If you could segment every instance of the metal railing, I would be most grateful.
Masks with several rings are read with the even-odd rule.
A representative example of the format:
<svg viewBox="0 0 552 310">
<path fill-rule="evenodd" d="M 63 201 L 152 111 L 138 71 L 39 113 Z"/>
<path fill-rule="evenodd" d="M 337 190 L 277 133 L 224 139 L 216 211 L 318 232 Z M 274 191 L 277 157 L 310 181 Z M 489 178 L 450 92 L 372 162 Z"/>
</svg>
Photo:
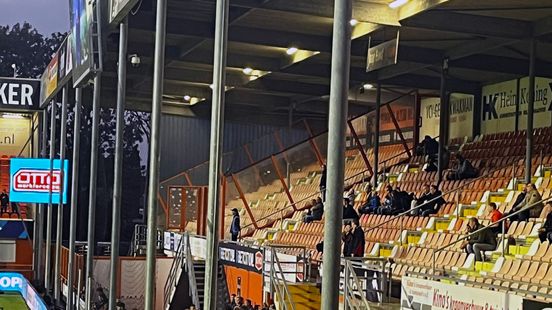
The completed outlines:
<svg viewBox="0 0 552 310">
<path fill-rule="evenodd" d="M 267 251 L 270 251 L 270 260 L 264 262 L 264 265 L 269 262 L 269 268 L 268 273 L 270 285 L 270 294 L 274 297 L 275 301 L 280 303 L 278 309 L 287 310 L 295 310 L 296 306 L 291 293 L 289 289 L 288 282 L 286 278 L 286 274 L 294 274 L 294 278 L 299 272 L 286 272 L 282 267 L 283 263 L 279 260 L 277 249 L 288 248 L 299 248 L 301 247 L 279 246 L 266 246 L 264 256 L 266 260 Z M 293 263 L 298 265 L 298 262 L 283 262 L 287 264 Z M 303 273 L 306 273 L 306 268 L 303 268 Z M 266 275 L 266 270 L 262 273 Z M 306 249 L 302 248 L 305 252 Z"/>
<path fill-rule="evenodd" d="M 370 305 L 381 305 L 390 301 L 391 291 L 391 268 L 386 266 L 387 262 L 386 258 L 363 257 L 361 258 L 341 257 L 341 263 L 344 272 L 342 278 L 344 282 L 343 288 L 344 302 L 345 300 L 344 309 L 370 309 Z"/>
<path fill-rule="evenodd" d="M 362 285 L 356 274 L 356 272 L 350 259 L 342 259 L 342 263 L 344 266 L 344 284 L 343 288 L 344 302 L 344 309 L 354 309 L 352 310 L 370 309 L 370 305 L 362 288 Z"/>
<path fill-rule="evenodd" d="M 365 232 L 366 233 L 386 225 L 390 223 L 398 220 L 400 227 L 399 227 L 402 232 L 403 228 L 403 222 L 402 218 L 406 216 L 411 215 L 416 212 L 429 205 L 434 203 L 445 196 L 462 190 L 462 189 L 479 181 L 484 178 L 486 178 L 498 171 L 504 169 L 509 166 L 509 164 L 505 165 L 505 166 L 493 169 L 480 176 L 469 181 L 453 189 L 447 191 L 438 196 L 426 201 L 419 205 L 406 211 L 400 213 L 387 220 L 366 229 Z M 459 195 L 457 195 L 456 208 L 456 216 L 459 217 Z M 402 238 L 400 238 L 400 242 L 402 246 Z"/>
<path fill-rule="evenodd" d="M 289 204 L 280 209 L 266 215 L 258 219 L 255 219 L 257 222 L 265 220 L 273 217 L 279 213 L 294 207 L 309 200 L 311 200 L 321 195 L 321 192 L 315 192 L 302 199 Z M 351 176 L 347 177 L 344 181 L 345 182 L 353 180 L 359 176 L 363 176 L 361 180 L 348 185 L 353 186 L 361 183 L 366 181 L 364 175 L 368 174 L 369 170 L 370 169 L 366 168 L 365 169 Z M 406 151 L 402 151 L 402 152 L 384 160 L 379 164 L 383 164 L 385 168 L 381 171 L 378 172 L 378 176 L 386 173 L 386 169 L 391 169 L 394 165 L 387 167 L 384 164 L 388 162 L 406 154 Z M 246 225 L 241 228 L 242 231 L 254 225 L 253 222 Z M 413 147 L 409 150 L 413 151 L 415 147 Z"/>
<path fill-rule="evenodd" d="M 197 281 L 195 275 L 194 263 L 190 243 L 190 238 L 188 232 L 183 236 L 186 240 L 186 246 L 185 265 L 186 271 L 188 275 L 189 283 L 189 290 L 194 304 L 199 310 L 201 305 L 200 302 L 200 298 L 198 290 Z"/>
<path fill-rule="evenodd" d="M 164 287 L 164 309 L 168 310 L 177 286 L 180 276 L 181 276 L 182 268 L 187 250 L 184 249 L 184 247 L 188 247 L 187 240 L 183 235 L 178 244 L 176 251 L 176 255 L 173 260 L 167 280 Z"/>
<path fill-rule="evenodd" d="M 486 230 L 495 227 L 499 224 L 502 225 L 503 235 L 502 234 L 503 252 L 504 250 L 505 235 L 504 228 L 504 222 L 521 213 L 529 210 L 535 207 L 546 203 L 552 201 L 552 197 L 548 197 L 532 204 L 521 208 L 515 212 L 511 213 L 497 221 L 474 231 L 462 237 L 455 241 L 434 250 L 432 254 L 432 274 L 435 275 L 436 271 L 436 263 L 437 253 L 447 249 L 452 246 L 459 243 L 469 239 L 469 238 Z"/>
</svg>

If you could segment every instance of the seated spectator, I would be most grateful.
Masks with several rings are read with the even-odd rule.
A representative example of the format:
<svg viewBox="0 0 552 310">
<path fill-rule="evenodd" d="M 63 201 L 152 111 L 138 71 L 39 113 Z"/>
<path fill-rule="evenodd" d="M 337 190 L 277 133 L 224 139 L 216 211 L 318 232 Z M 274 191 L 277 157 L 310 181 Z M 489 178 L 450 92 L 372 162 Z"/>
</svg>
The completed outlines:
<svg viewBox="0 0 552 310">
<path fill-rule="evenodd" d="M 343 227 L 342 237 L 343 245 L 343 256 L 346 257 L 351 257 L 353 250 L 352 246 L 353 244 L 353 237 L 352 228 L 350 222 L 346 222 Z"/>
<path fill-rule="evenodd" d="M 417 206 L 421 204 L 430 199 L 431 194 L 430 191 L 430 186 L 426 183 L 423 187 L 422 193 L 418 196 L 413 198 L 412 202 L 411 203 L 411 215 L 418 215 L 422 212 L 418 209 L 416 209 Z"/>
<path fill-rule="evenodd" d="M 497 222 L 501 219 L 502 219 L 503 215 L 498 209 L 496 203 L 492 202 L 489 205 L 489 211 L 488 218 L 491 222 L 491 228 L 490 229 L 496 234 L 501 233 L 502 231 L 502 224 L 492 224 Z M 505 230 L 507 230 L 507 227 L 505 227 Z"/>
<path fill-rule="evenodd" d="M 468 254 L 475 254 L 475 261 L 483 261 L 483 257 L 484 257 L 482 252 L 495 250 L 497 245 L 495 234 L 489 229 L 484 229 L 473 235 L 463 242 L 464 243 L 460 246 L 465 249 Z M 475 217 L 469 219 L 468 224 L 468 229 L 467 233 L 470 234 L 475 232 L 479 230 L 483 227 Z"/>
<path fill-rule="evenodd" d="M 438 170 L 438 166 L 437 166 L 434 158 L 430 158 L 428 161 L 427 165 L 424 169 L 425 172 L 437 172 Z"/>
<path fill-rule="evenodd" d="M 387 185 L 385 191 L 385 196 L 383 202 L 380 207 L 377 211 L 377 214 L 387 214 L 392 207 L 395 199 L 395 189 L 394 191 L 391 185 Z"/>
<path fill-rule="evenodd" d="M 540 194 L 532 183 L 527 183 L 524 189 L 524 196 L 522 196 L 523 201 L 519 202 L 520 198 L 516 199 L 517 204 L 515 204 L 513 208 L 509 214 L 511 214 L 523 210 L 510 218 L 511 221 L 527 221 L 531 217 L 538 218 L 543 209 L 544 205 L 541 203 L 542 198 Z"/>
<path fill-rule="evenodd" d="M 362 214 L 375 214 L 381 205 L 380 199 L 379 197 L 375 191 L 371 191 L 367 193 L 367 199 L 365 204 L 359 208 L 359 213 Z"/>
<path fill-rule="evenodd" d="M 321 197 L 316 198 L 318 199 L 313 199 L 312 202 L 313 207 L 308 211 L 310 211 L 306 216 L 305 214 L 304 221 L 305 223 L 309 223 L 313 221 L 320 221 L 322 218 L 324 210 L 324 205 L 323 205 Z"/>
<path fill-rule="evenodd" d="M 343 216 L 343 220 L 346 220 L 359 219 L 359 216 L 352 203 L 349 197 L 344 197 Z"/>
<path fill-rule="evenodd" d="M 427 217 L 434 214 L 437 214 L 442 205 L 444 205 L 446 202 L 442 196 L 442 192 L 438 189 L 437 185 L 430 185 L 430 195 L 425 198 L 425 203 L 422 203 L 420 210 L 422 216 Z"/>
<path fill-rule="evenodd" d="M 447 178 L 449 180 L 461 180 L 478 177 L 478 172 L 468 160 L 463 158 L 460 154 L 456 154 L 457 164 L 457 169 L 449 171 Z"/>
<path fill-rule="evenodd" d="M 352 253 L 351 253 L 353 257 L 364 257 L 365 243 L 365 237 L 364 232 L 362 228 L 359 224 L 359 220 L 355 218 L 352 222 L 352 242 L 351 249 Z"/>
<path fill-rule="evenodd" d="M 545 207 L 545 210 L 548 210 L 548 213 L 547 213 L 545 222 L 541 228 L 539 229 L 538 233 L 540 241 L 543 242 L 547 240 L 551 243 L 552 243 L 552 202 L 548 202 Z"/>
</svg>

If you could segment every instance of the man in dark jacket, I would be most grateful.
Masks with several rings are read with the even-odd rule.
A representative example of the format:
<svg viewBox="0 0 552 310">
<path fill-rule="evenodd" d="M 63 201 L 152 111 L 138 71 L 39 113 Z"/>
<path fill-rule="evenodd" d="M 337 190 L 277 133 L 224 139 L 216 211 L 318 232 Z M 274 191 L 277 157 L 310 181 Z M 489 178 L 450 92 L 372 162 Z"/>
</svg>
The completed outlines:
<svg viewBox="0 0 552 310">
<path fill-rule="evenodd" d="M 344 197 L 343 216 L 343 220 L 348 220 L 359 219 L 359 216 L 357 212 L 354 208 L 353 204 L 351 202 L 349 197 Z"/>
<path fill-rule="evenodd" d="M 547 240 L 552 243 L 552 211 L 547 213 L 546 220 L 542 227 L 540 228 L 538 233 L 540 241 L 543 242 Z M 549 208 L 547 209 L 552 210 L 552 202 L 548 202 L 544 208 Z"/>
<path fill-rule="evenodd" d="M 352 253 L 351 253 L 353 257 L 364 257 L 365 243 L 365 237 L 364 232 L 362 228 L 359 224 L 359 220 L 355 218 L 352 222 L 352 233 L 353 237 L 352 244 Z"/>
<path fill-rule="evenodd" d="M 9 204 L 9 197 L 5 188 L 0 195 L 0 199 L 1 213 L 7 213 L 7 208 Z"/>
<path fill-rule="evenodd" d="M 232 222 L 230 227 L 231 239 L 233 241 L 237 241 L 238 239 L 239 234 L 241 230 L 240 222 L 240 218 L 239 214 L 238 209 L 234 208 L 232 210 L 233 215 Z"/>
<path fill-rule="evenodd" d="M 345 222 L 344 225 L 342 234 L 343 248 L 343 256 L 346 257 L 351 257 L 352 253 L 352 249 L 353 236 L 350 222 Z"/>
<path fill-rule="evenodd" d="M 319 187 L 322 198 L 322 199 L 325 203 L 326 191 L 326 184 L 327 172 L 327 168 L 325 164 L 323 164 L 322 167 L 322 172 Z"/>
<path fill-rule="evenodd" d="M 423 150 L 423 155 L 426 155 L 432 157 L 438 153 L 439 145 L 439 143 L 434 139 L 427 135 L 426 135 L 422 141 L 419 146 L 420 149 Z"/>
<path fill-rule="evenodd" d="M 310 214 L 307 214 L 304 219 L 305 223 L 309 223 L 313 221 L 320 221 L 322 218 L 324 210 L 324 206 L 321 197 L 318 197 L 315 201 L 313 198 L 313 206 L 311 210 L 310 209 Z"/>
<path fill-rule="evenodd" d="M 457 164 L 457 169 L 451 171 L 447 178 L 450 180 L 462 180 L 472 178 L 474 178 L 478 176 L 478 172 L 468 160 L 463 158 L 460 154 L 456 154 Z"/>
<path fill-rule="evenodd" d="M 462 244 L 468 254 L 474 254 L 476 261 L 483 261 L 483 255 L 484 251 L 491 251 L 496 249 L 497 243 L 495 235 L 491 229 L 485 229 L 473 235 Z M 484 227 L 479 223 L 478 218 L 470 218 L 468 222 L 468 233 L 472 233 Z"/>
<path fill-rule="evenodd" d="M 436 185 L 431 185 L 430 190 L 430 194 L 423 198 L 425 203 L 420 207 L 421 215 L 427 217 L 433 214 L 437 214 L 441 206 L 447 202 L 442 198 L 442 193 Z"/>
</svg>

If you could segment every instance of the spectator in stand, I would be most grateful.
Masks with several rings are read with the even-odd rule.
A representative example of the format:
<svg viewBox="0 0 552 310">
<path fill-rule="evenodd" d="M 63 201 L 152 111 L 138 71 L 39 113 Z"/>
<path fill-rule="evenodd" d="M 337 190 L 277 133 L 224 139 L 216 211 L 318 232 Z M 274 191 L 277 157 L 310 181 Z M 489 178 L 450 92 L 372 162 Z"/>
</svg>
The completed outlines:
<svg viewBox="0 0 552 310">
<path fill-rule="evenodd" d="M 371 190 L 371 186 L 369 191 L 367 192 L 367 196 L 366 203 L 362 206 L 359 209 L 359 213 L 364 214 L 375 214 L 380 207 L 381 205 L 380 199 L 376 192 Z"/>
<path fill-rule="evenodd" d="M 430 195 L 426 199 L 425 204 L 420 207 L 421 215 L 425 217 L 438 213 L 441 206 L 445 204 L 446 202 L 442 196 L 442 192 L 438 189 L 437 185 L 430 185 Z"/>
<path fill-rule="evenodd" d="M 420 214 L 421 213 L 420 209 L 416 209 L 418 205 L 420 205 L 426 201 L 430 200 L 431 193 L 430 190 L 430 186 L 426 183 L 423 187 L 422 193 L 417 197 L 414 197 L 411 203 L 411 215 L 415 216 Z"/>
<path fill-rule="evenodd" d="M 461 180 L 478 177 L 478 172 L 469 161 L 459 154 L 456 154 L 457 165 L 457 169 L 449 171 L 447 178 L 449 180 Z"/>
<path fill-rule="evenodd" d="M 395 197 L 395 189 L 394 191 L 391 185 L 387 185 L 385 189 L 385 196 L 383 202 L 380 207 L 377 211 L 376 213 L 379 214 L 387 214 L 392 207 Z"/>
<path fill-rule="evenodd" d="M 234 208 L 232 209 L 233 217 L 232 222 L 230 227 L 231 239 L 233 241 L 237 241 L 241 230 L 240 222 L 240 218 L 238 209 Z"/>
<path fill-rule="evenodd" d="M 545 207 L 545 210 L 548 210 L 546 215 L 546 219 L 543 225 L 539 230 L 538 233 L 540 241 L 543 242 L 547 240 L 551 243 L 552 243 L 552 202 L 548 202 Z"/>
<path fill-rule="evenodd" d="M 342 234 L 343 248 L 343 256 L 346 257 L 350 257 L 352 254 L 352 250 L 353 250 L 352 246 L 353 238 L 352 230 L 350 222 L 345 222 L 344 225 Z"/>
<path fill-rule="evenodd" d="M 496 203 L 492 202 L 489 205 L 489 211 L 488 218 L 491 222 L 491 228 L 490 228 L 495 234 L 501 233 L 502 229 L 502 224 L 492 224 L 497 222 L 501 219 L 502 219 L 503 215 L 498 209 Z"/>
<path fill-rule="evenodd" d="M 461 248 L 464 248 L 468 254 L 475 254 L 475 261 L 483 261 L 484 255 L 484 251 L 491 251 L 496 249 L 497 243 L 495 234 L 493 233 L 491 229 L 484 229 L 474 234 L 464 241 Z M 473 217 L 468 220 L 468 229 L 467 233 L 470 234 L 475 232 L 479 230 L 484 227 L 479 223 L 477 218 Z"/>
<path fill-rule="evenodd" d="M 439 143 L 428 135 L 426 135 L 418 147 L 418 153 L 421 154 L 431 157 L 433 157 L 438 153 L 439 147 Z"/>
<path fill-rule="evenodd" d="M 5 188 L 0 195 L 0 204 L 1 210 L 0 208 L 0 213 L 7 213 L 7 209 L 9 204 L 9 197 Z"/>
<path fill-rule="evenodd" d="M 359 219 L 359 216 L 352 203 L 349 197 L 344 197 L 343 216 L 343 220 L 348 220 Z"/>
<path fill-rule="evenodd" d="M 322 170 L 320 182 L 319 187 L 323 202 L 327 201 L 326 200 L 326 184 L 327 172 L 327 168 L 325 164 L 322 165 Z"/>
<path fill-rule="evenodd" d="M 316 198 L 318 199 L 314 199 L 312 200 L 313 206 L 311 210 L 310 209 L 310 214 L 307 214 L 304 219 L 304 222 L 309 223 L 313 221 L 320 221 L 322 218 L 324 210 L 324 206 L 321 197 Z"/>
<path fill-rule="evenodd" d="M 532 183 L 527 183 L 524 189 L 525 194 L 522 201 L 514 205 L 513 209 L 511 210 L 509 214 L 522 210 L 524 210 L 510 218 L 511 221 L 527 221 L 531 217 L 538 218 L 543 209 L 544 205 L 541 203 L 542 198 L 540 194 Z M 520 195 L 516 201 L 520 200 Z"/>
<path fill-rule="evenodd" d="M 425 172 L 437 172 L 438 170 L 438 166 L 437 166 L 434 158 L 430 158 L 428 161 L 427 165 L 424 169 Z"/>
<path fill-rule="evenodd" d="M 365 243 L 365 237 L 364 232 L 362 228 L 359 224 L 359 220 L 355 218 L 352 222 L 352 246 L 351 244 L 352 253 L 351 253 L 353 257 L 364 257 Z"/>
<path fill-rule="evenodd" d="M 253 310 L 253 305 L 251 300 L 249 299 L 247 299 L 245 304 L 245 308 L 243 309 L 249 310 Z"/>
<path fill-rule="evenodd" d="M 233 310 L 236 305 L 236 294 L 231 294 L 230 301 L 227 305 L 226 309 L 229 310 Z"/>
</svg>

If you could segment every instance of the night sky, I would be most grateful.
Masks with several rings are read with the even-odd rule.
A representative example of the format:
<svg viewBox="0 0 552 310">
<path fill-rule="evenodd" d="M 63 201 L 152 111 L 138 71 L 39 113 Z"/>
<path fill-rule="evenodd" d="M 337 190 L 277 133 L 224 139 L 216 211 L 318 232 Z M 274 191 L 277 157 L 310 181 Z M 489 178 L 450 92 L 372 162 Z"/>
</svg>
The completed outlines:
<svg viewBox="0 0 552 310">
<path fill-rule="evenodd" d="M 18 23 L 28 22 L 36 28 L 43 35 L 48 36 L 54 32 L 65 32 L 69 30 L 69 0 L 0 0 L 0 25 L 11 25 Z"/>
</svg>

